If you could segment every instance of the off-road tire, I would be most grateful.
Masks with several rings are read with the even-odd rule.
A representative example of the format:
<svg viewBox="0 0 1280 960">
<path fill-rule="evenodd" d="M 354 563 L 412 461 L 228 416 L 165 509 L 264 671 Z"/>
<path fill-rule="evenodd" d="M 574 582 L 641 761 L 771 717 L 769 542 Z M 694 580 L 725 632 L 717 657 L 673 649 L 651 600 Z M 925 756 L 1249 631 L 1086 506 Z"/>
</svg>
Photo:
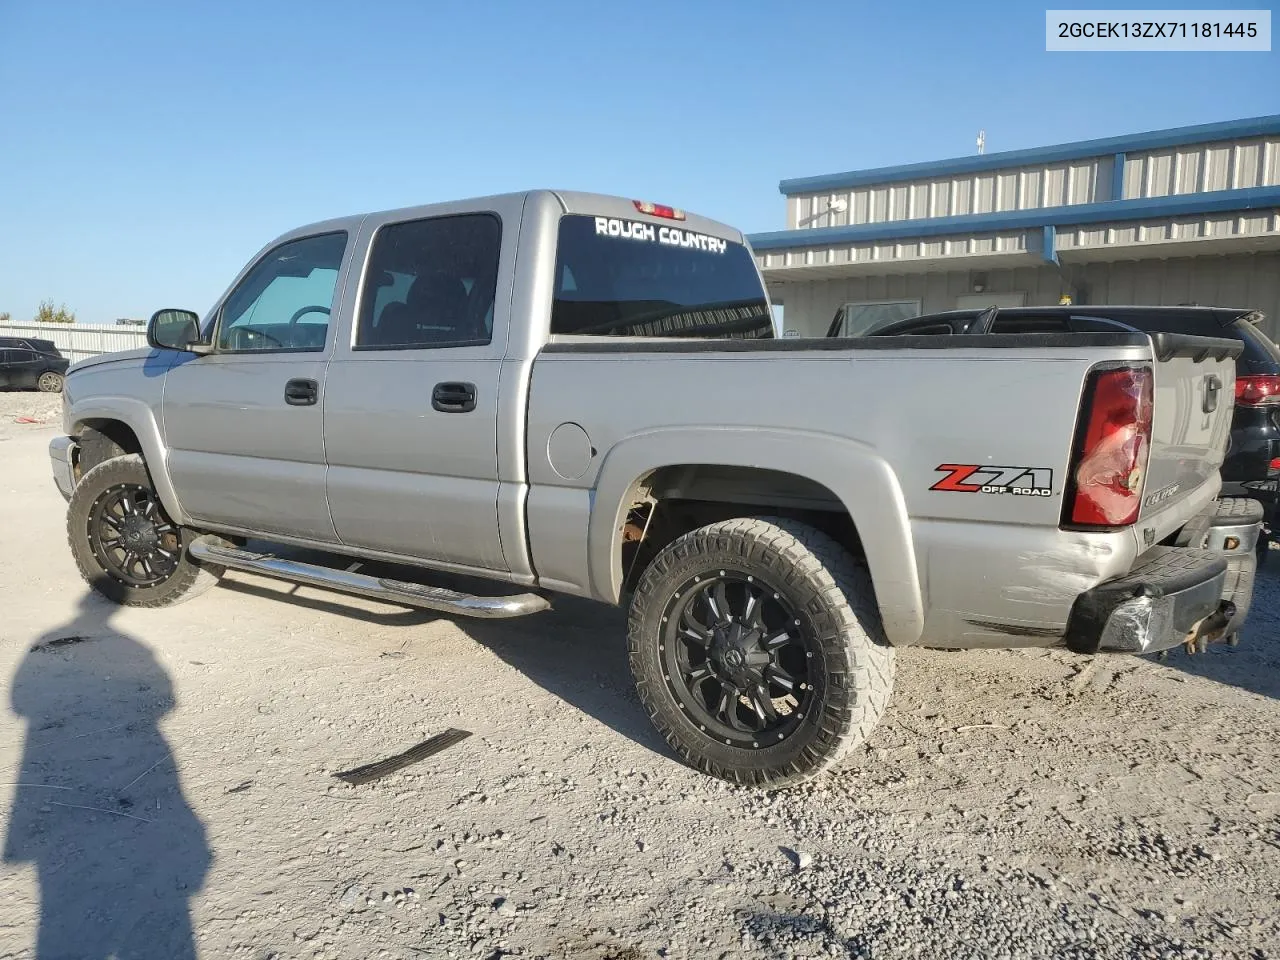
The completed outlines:
<svg viewBox="0 0 1280 960">
<path fill-rule="evenodd" d="M 60 393 L 63 388 L 63 384 L 64 380 L 63 375 L 53 371 L 46 371 L 41 373 L 37 380 L 37 390 L 46 393 Z"/>
<path fill-rule="evenodd" d="M 104 494 L 123 485 L 133 485 L 155 492 L 142 456 L 131 453 L 105 461 L 87 471 L 76 486 L 68 506 L 67 521 L 68 542 L 80 573 L 93 590 L 110 600 L 121 605 L 141 607 L 158 607 L 176 604 L 201 594 L 217 583 L 224 571 L 223 567 L 197 564 L 188 557 L 186 548 L 195 533 L 181 527 L 179 559 L 173 573 L 155 586 L 135 587 L 113 577 L 94 552 L 89 533 L 90 517 L 95 504 Z"/>
<path fill-rule="evenodd" d="M 685 762 L 709 775 L 737 784 L 780 788 L 806 781 L 837 765 L 855 747 L 864 742 L 884 712 L 893 685 L 895 652 L 886 640 L 868 571 L 836 541 L 806 524 L 783 518 L 740 518 L 715 523 L 687 533 L 663 549 L 642 574 L 630 604 L 628 650 L 638 695 L 656 728 Z M 780 744 L 755 748 L 730 745 L 702 731 L 671 690 L 661 651 L 664 612 L 682 584 L 703 573 L 711 576 L 727 566 L 754 576 L 787 599 L 816 655 L 811 662 L 821 681 L 813 686 L 815 700 L 795 730 Z"/>
<path fill-rule="evenodd" d="M 76 460 L 76 469 L 77 481 L 96 466 L 109 460 L 126 455 L 127 451 L 105 434 L 91 428 L 84 428 L 77 440 L 78 452 Z"/>
</svg>

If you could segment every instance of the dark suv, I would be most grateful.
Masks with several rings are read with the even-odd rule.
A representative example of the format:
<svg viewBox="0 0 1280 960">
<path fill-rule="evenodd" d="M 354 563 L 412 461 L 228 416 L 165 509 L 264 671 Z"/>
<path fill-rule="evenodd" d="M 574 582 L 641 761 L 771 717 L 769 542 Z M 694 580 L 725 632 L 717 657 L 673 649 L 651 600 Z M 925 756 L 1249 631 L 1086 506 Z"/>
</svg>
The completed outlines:
<svg viewBox="0 0 1280 960">
<path fill-rule="evenodd" d="M 1252 497 L 1266 504 L 1271 538 L 1280 533 L 1280 412 L 1280 348 L 1256 327 L 1263 316 L 1254 310 L 1192 306 L 1162 307 L 1086 305 L 951 311 L 925 315 L 890 323 L 867 332 L 870 336 L 1079 332 L 1113 330 L 1124 326 L 1150 333 L 1161 332 L 1241 340 L 1245 346 L 1236 363 L 1235 409 L 1227 457 L 1222 467 L 1223 497 Z M 838 314 L 827 336 L 838 336 L 841 318 Z"/>
<path fill-rule="evenodd" d="M 33 389 L 54 393 L 62 391 L 64 375 L 71 361 L 62 356 L 55 344 L 50 340 L 28 338 L 0 337 L 0 389 Z"/>
</svg>

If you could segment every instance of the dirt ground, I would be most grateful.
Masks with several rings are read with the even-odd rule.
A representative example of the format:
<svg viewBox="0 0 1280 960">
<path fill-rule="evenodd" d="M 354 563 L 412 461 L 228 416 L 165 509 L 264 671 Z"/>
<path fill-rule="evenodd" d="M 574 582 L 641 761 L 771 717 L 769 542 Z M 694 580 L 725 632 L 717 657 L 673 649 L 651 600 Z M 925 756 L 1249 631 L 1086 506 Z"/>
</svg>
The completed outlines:
<svg viewBox="0 0 1280 960">
<path fill-rule="evenodd" d="M 193 602 L 163 610 L 119 610 L 88 596 L 64 544 L 64 503 L 51 482 L 45 448 L 57 425 L 56 398 L 0 393 L 0 789 L 0 956 L 174 958 L 660 957 L 1280 957 L 1280 553 L 1263 572 L 1245 642 L 1194 657 L 1085 659 L 1061 652 L 903 652 L 889 714 L 846 770 L 800 789 L 775 794 L 730 788 L 683 767 L 653 733 L 630 688 L 620 611 L 568 599 L 534 618 L 504 623 L 465 622 L 236 574 Z M 453 726 L 473 733 L 458 745 L 370 785 L 349 787 L 332 774 L 392 754 Z M 16 411 L 48 423 L 15 424 Z"/>
</svg>

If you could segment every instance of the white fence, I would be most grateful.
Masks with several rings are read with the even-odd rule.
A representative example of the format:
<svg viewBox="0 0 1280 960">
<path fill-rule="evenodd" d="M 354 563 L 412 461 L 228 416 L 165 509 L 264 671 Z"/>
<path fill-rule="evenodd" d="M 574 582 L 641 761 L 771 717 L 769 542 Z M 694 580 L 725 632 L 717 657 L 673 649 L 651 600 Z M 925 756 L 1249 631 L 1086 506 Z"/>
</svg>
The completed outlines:
<svg viewBox="0 0 1280 960">
<path fill-rule="evenodd" d="M 132 349 L 146 346 L 145 328 L 115 325 L 64 324 L 37 323 L 9 323 L 0 325 L 0 337 L 26 337 L 49 340 L 55 343 L 63 355 L 74 361 L 105 353 Z"/>
</svg>

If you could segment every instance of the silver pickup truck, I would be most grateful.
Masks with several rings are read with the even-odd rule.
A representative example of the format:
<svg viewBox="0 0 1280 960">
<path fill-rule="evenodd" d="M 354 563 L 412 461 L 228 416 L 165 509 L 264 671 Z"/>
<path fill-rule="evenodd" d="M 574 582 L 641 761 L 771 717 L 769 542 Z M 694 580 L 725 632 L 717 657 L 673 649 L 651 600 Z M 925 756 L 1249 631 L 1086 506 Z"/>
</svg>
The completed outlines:
<svg viewBox="0 0 1280 960">
<path fill-rule="evenodd" d="M 814 340 L 775 339 L 770 304 L 741 232 L 664 205 L 570 192 L 537 191 L 336 219 L 286 233 L 252 260 L 203 320 L 184 310 L 160 310 L 149 325 L 150 348 L 78 362 L 65 381 L 65 433 L 50 445 L 56 483 L 69 499 L 68 536 L 77 564 L 93 588 L 118 603 L 154 607 L 192 596 L 232 568 L 461 615 L 500 617 L 539 612 L 556 592 L 629 605 L 629 655 L 641 702 L 674 750 L 704 772 L 739 783 L 777 785 L 803 780 L 832 765 L 866 737 L 887 706 L 897 648 L 1062 646 L 1083 654 L 1151 652 L 1223 638 L 1249 592 L 1225 576 L 1232 553 L 1253 549 L 1258 522 L 1215 501 L 1231 416 L 1236 341 L 1119 332 Z M 435 571 L 507 583 L 486 594 L 428 584 Z M 296 547 L 338 556 L 333 563 L 302 561 Z M 386 575 L 386 560 L 421 573 Z"/>
</svg>

